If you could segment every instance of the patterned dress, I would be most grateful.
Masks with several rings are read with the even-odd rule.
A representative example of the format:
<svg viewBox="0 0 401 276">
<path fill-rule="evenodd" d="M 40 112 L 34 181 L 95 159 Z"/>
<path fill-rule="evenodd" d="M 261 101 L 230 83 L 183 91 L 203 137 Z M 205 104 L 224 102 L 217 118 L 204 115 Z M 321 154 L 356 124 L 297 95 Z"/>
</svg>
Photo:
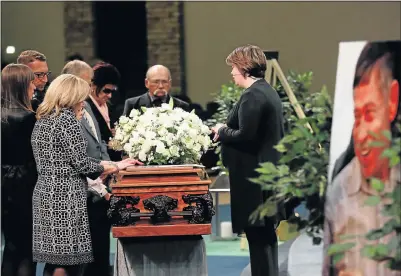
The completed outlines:
<svg viewBox="0 0 401 276">
<path fill-rule="evenodd" d="M 64 265 L 75 265 L 93 262 L 91 239 L 88 220 L 86 195 L 87 187 L 86 176 L 95 174 L 95 178 L 104 170 L 99 161 L 86 156 L 86 142 L 79 122 L 76 118 L 73 110 L 64 108 L 58 116 L 48 116 L 37 121 L 33 130 L 31 141 L 38 172 L 38 180 L 33 193 L 33 260 L 37 262 Z"/>
</svg>

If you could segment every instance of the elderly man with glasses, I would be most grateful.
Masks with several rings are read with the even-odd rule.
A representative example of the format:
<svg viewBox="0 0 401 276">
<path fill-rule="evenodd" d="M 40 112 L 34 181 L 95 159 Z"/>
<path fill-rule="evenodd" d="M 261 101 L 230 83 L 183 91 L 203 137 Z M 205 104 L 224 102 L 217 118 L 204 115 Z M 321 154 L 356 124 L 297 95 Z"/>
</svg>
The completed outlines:
<svg viewBox="0 0 401 276">
<path fill-rule="evenodd" d="M 128 116 L 133 109 L 140 109 L 140 107 L 154 107 L 161 106 L 162 103 L 168 103 L 171 97 L 174 103 L 174 107 L 179 107 L 185 110 L 185 111 L 189 111 L 189 104 L 183 101 L 169 95 L 171 87 L 171 76 L 170 72 L 168 68 L 162 65 L 154 65 L 147 70 L 145 81 L 145 85 L 148 90 L 148 92 L 142 95 L 136 97 L 130 98 L 126 100 L 123 115 Z"/>
<path fill-rule="evenodd" d="M 48 82 L 48 78 L 51 73 L 48 68 L 47 61 L 45 55 L 37 51 L 33 50 L 27 50 L 22 52 L 17 59 L 17 63 L 26 65 L 31 68 L 35 76 L 34 83 L 36 89 L 33 96 L 32 101 L 32 107 L 35 112 L 37 107 L 41 104 L 44 98 L 46 90 L 46 86 Z"/>
</svg>

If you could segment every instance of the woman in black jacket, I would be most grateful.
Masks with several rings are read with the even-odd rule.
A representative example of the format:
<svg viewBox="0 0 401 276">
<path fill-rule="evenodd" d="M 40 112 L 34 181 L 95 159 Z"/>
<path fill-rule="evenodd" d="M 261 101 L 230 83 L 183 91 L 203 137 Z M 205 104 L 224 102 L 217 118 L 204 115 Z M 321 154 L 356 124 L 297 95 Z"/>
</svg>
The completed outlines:
<svg viewBox="0 0 401 276">
<path fill-rule="evenodd" d="M 32 195 L 37 177 L 37 173 L 31 145 L 31 135 L 36 120 L 31 105 L 31 100 L 35 87 L 33 83 L 35 76 L 28 66 L 20 64 L 11 64 L 2 69 L 1 83 L 2 87 L 1 92 L 1 169 L 2 173 L 1 186 L 1 225 L 5 240 L 3 258 L 1 269 L 1 275 L 10 276 L 16 275 L 21 276 L 36 275 L 36 264 L 32 259 Z"/>
<path fill-rule="evenodd" d="M 278 275 L 277 242 L 275 231 L 275 218 L 267 218 L 254 222 L 248 221 L 251 214 L 269 196 L 263 192 L 260 185 L 250 182 L 249 178 L 258 176 L 255 170 L 260 163 L 267 162 L 277 163 L 281 155 L 274 148 L 284 135 L 282 102 L 278 94 L 264 79 L 266 68 L 266 58 L 262 50 L 258 46 L 247 45 L 236 49 L 227 57 L 226 63 L 232 67 L 231 75 L 238 86 L 245 88 L 244 92 L 228 116 L 226 125 L 218 125 L 212 129 L 215 134 L 215 140 L 222 142 L 222 156 L 224 165 L 228 168 L 231 192 L 231 212 L 233 232 L 238 233 L 245 232 L 249 244 L 252 275 L 269 276 Z"/>
</svg>

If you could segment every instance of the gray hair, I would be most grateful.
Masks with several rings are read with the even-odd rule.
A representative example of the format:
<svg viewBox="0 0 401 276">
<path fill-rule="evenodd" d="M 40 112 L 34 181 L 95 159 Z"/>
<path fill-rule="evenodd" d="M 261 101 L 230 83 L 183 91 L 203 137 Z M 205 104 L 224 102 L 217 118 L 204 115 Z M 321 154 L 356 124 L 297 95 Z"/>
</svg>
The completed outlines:
<svg viewBox="0 0 401 276">
<path fill-rule="evenodd" d="M 61 72 L 61 74 L 71 74 L 79 77 L 82 73 L 89 72 L 93 77 L 93 70 L 86 62 L 79 60 L 74 60 L 69 62 L 64 66 L 64 67 Z"/>
</svg>

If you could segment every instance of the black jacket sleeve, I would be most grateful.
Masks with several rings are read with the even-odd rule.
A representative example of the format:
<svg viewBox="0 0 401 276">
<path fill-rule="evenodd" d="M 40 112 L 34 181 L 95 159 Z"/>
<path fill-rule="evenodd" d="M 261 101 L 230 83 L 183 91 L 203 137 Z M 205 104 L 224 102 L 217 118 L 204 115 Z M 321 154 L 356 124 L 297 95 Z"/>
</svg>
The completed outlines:
<svg viewBox="0 0 401 276">
<path fill-rule="evenodd" d="M 243 142 L 250 141 L 254 140 L 257 133 L 260 117 L 261 119 L 261 104 L 257 100 L 255 96 L 251 93 L 244 93 L 239 102 L 238 115 L 239 129 L 235 129 L 228 127 L 221 127 L 218 133 L 220 141 L 229 143 L 236 142 Z"/>
</svg>

